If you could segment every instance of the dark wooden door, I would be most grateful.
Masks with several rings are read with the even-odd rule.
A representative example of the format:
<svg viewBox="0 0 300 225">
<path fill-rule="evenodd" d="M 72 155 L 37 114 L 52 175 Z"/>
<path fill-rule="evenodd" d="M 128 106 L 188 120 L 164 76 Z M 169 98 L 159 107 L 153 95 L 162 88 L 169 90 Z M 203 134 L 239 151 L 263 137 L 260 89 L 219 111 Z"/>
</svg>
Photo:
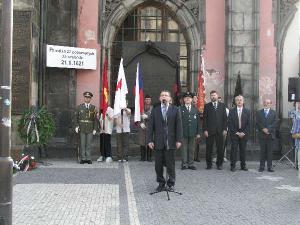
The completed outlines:
<svg viewBox="0 0 300 225">
<path fill-rule="evenodd" d="M 179 43 L 167 42 L 124 42 L 123 51 L 124 65 L 125 73 L 127 81 L 128 88 L 129 94 L 128 92 L 129 107 L 134 107 L 134 88 L 136 76 L 137 63 L 139 62 L 141 67 L 141 71 L 144 87 L 144 95 L 148 94 L 152 96 L 152 101 L 157 102 L 161 90 L 168 90 L 173 94 L 173 87 L 176 83 L 176 79 L 179 79 L 179 67 L 178 63 L 179 53 L 180 48 Z"/>
</svg>

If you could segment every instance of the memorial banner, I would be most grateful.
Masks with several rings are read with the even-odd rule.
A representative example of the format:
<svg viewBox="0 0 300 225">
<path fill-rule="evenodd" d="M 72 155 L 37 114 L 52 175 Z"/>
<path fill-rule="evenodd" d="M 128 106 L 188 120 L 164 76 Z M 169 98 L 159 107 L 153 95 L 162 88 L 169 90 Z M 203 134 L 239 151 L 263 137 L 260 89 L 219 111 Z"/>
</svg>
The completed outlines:
<svg viewBox="0 0 300 225">
<path fill-rule="evenodd" d="M 96 63 L 97 59 L 96 54 L 96 49 L 79 48 L 73 47 L 60 46 L 52 45 L 47 45 L 47 49 L 46 66 L 49 67 L 67 68 L 82 69 L 89 69 L 96 70 Z"/>
</svg>

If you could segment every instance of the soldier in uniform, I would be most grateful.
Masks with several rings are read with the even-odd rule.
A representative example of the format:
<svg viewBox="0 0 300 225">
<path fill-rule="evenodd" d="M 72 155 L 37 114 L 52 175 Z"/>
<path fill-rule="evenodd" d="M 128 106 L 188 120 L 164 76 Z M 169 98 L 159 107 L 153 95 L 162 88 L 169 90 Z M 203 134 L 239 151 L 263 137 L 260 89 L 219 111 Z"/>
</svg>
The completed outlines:
<svg viewBox="0 0 300 225">
<path fill-rule="evenodd" d="M 151 157 L 152 151 L 147 145 L 146 140 L 146 134 L 148 122 L 150 117 L 151 113 L 153 107 L 151 103 L 151 97 L 150 95 L 146 95 L 145 97 L 144 104 L 144 114 L 142 115 L 141 116 L 142 121 L 141 121 L 139 129 L 139 137 L 141 156 L 141 161 L 151 161 Z"/>
<path fill-rule="evenodd" d="M 85 92 L 83 93 L 84 99 L 84 103 L 83 103 L 78 106 L 77 106 L 75 118 L 75 132 L 80 134 L 80 151 L 81 157 L 80 164 L 87 162 L 88 164 L 92 164 L 91 155 L 91 144 L 93 136 L 94 135 L 96 134 L 97 124 L 97 111 L 95 106 L 90 103 L 93 96 L 94 95 L 90 92 Z"/>
<path fill-rule="evenodd" d="M 182 160 L 182 165 L 181 169 L 183 170 L 187 169 L 196 170 L 196 167 L 193 165 L 194 163 L 195 138 L 199 139 L 200 137 L 200 124 L 199 115 L 197 110 L 192 104 L 192 100 L 193 96 L 190 92 L 186 92 L 183 97 L 184 103 L 184 105 L 180 106 L 180 110 L 182 119 L 183 135 L 183 143 L 181 152 Z"/>
</svg>

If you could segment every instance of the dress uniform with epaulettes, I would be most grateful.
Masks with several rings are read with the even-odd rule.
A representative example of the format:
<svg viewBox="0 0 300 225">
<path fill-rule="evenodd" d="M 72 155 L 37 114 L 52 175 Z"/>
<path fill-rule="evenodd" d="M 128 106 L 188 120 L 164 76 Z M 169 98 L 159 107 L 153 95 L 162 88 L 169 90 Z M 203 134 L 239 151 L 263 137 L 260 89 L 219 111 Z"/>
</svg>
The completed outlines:
<svg viewBox="0 0 300 225">
<path fill-rule="evenodd" d="M 76 133 L 77 132 L 79 131 L 80 137 L 80 151 L 81 159 L 80 163 L 89 162 L 87 163 L 92 163 L 91 158 L 91 144 L 93 136 L 93 134 L 95 134 L 97 127 L 98 129 L 97 116 L 97 111 L 96 106 L 93 105 L 89 103 L 83 103 L 77 106 L 75 120 L 75 126 L 77 129 Z M 84 97 L 90 98 L 93 96 L 92 93 L 88 92 L 84 92 Z"/>
<path fill-rule="evenodd" d="M 196 136 L 200 136 L 201 129 L 200 128 L 200 121 L 199 114 L 196 108 L 191 104 L 189 105 L 184 105 L 180 106 L 181 117 L 182 119 L 183 137 L 183 141 L 181 153 L 182 159 L 182 169 L 196 169 L 194 165 L 194 160 L 195 140 Z M 183 97 L 191 97 L 192 99 L 192 95 L 190 92 L 186 92 Z"/>
</svg>

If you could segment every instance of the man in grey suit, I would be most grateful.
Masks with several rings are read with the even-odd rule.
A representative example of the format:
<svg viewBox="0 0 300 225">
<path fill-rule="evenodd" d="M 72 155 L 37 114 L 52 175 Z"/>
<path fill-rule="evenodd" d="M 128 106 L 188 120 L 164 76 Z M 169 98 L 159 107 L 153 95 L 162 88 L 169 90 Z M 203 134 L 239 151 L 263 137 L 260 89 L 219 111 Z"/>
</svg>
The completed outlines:
<svg viewBox="0 0 300 225">
<path fill-rule="evenodd" d="M 158 186 L 155 190 L 159 192 L 165 190 L 165 186 L 166 182 L 169 190 L 174 190 L 175 180 L 175 150 L 181 148 L 182 138 L 182 123 L 180 113 L 177 107 L 170 104 L 171 97 L 169 91 L 164 90 L 160 93 L 160 97 L 159 99 L 161 103 L 152 109 L 152 112 L 149 121 L 148 125 L 147 138 L 147 142 L 150 149 L 155 150 L 155 169 L 157 178 Z M 163 168 L 164 164 L 167 168 L 167 172 L 169 176 L 167 182 L 163 175 Z"/>
<path fill-rule="evenodd" d="M 235 167 L 236 165 L 238 148 L 239 148 L 240 158 L 241 170 L 248 171 L 247 167 L 246 166 L 246 148 L 249 135 L 250 131 L 250 113 L 249 109 L 245 108 L 244 105 L 244 97 L 240 95 L 239 95 L 235 97 L 235 101 L 236 107 L 230 109 L 228 119 L 228 128 L 230 133 L 231 141 L 231 152 L 230 156 L 231 164 L 231 170 L 232 172 L 236 171 Z"/>
<path fill-rule="evenodd" d="M 272 153 L 274 138 L 275 140 L 275 133 L 278 123 L 275 110 L 271 110 L 272 103 L 270 99 L 265 99 L 263 103 L 264 107 L 263 109 L 257 111 L 256 116 L 256 125 L 258 132 L 259 141 L 261 150 L 260 155 L 260 163 L 259 172 L 264 172 L 265 162 L 267 159 L 267 167 L 269 172 L 275 172 L 272 168 L 272 157 L 273 151 Z"/>
</svg>

